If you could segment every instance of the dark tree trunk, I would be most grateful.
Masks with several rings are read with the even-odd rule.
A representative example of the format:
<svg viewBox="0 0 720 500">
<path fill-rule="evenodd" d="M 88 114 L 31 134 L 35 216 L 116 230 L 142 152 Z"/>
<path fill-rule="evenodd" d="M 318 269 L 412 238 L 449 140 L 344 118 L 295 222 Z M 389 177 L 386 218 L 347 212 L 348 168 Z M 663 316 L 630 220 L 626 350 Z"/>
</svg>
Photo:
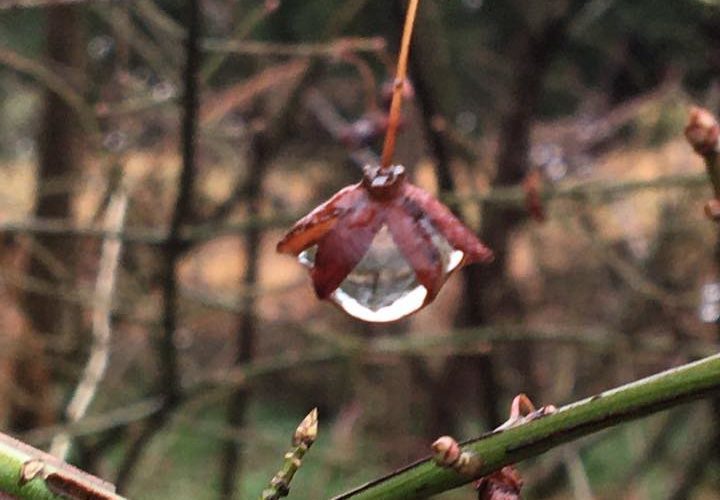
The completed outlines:
<svg viewBox="0 0 720 500">
<path fill-rule="evenodd" d="M 501 126 L 496 176 L 492 183 L 493 187 L 519 185 L 527 173 L 532 126 L 541 100 L 545 78 L 552 62 L 567 40 L 569 24 L 585 2 L 581 0 L 574 0 L 561 16 L 551 20 L 537 33 L 528 33 L 521 45 L 511 97 L 512 105 Z M 490 323 L 497 318 L 510 317 L 516 322 L 523 318 L 522 302 L 515 289 L 506 279 L 510 238 L 517 227 L 525 220 L 526 214 L 525 210 L 486 204 L 482 208 L 482 224 L 479 237 L 495 252 L 495 260 L 487 265 L 470 266 L 464 269 L 464 295 L 461 308 L 457 317 L 457 324 L 462 327 L 477 326 Z M 500 396 L 496 379 L 495 358 L 490 354 L 458 359 L 458 363 L 475 370 L 482 383 L 481 392 L 481 403 L 487 425 L 494 426 L 500 424 L 503 418 L 500 412 Z M 537 391 L 532 374 L 529 369 L 532 365 L 532 353 L 529 346 L 524 345 L 517 348 L 512 358 L 523 364 L 519 367 L 526 374 L 524 391 L 532 397 Z M 456 371 L 460 367 L 450 367 Z"/>
<path fill-rule="evenodd" d="M 43 235 L 36 235 L 33 240 L 27 273 L 30 280 L 40 283 L 48 289 L 48 293 L 28 292 L 24 295 L 23 306 L 31 329 L 28 340 L 15 369 L 15 380 L 20 389 L 32 395 L 33 404 L 13 407 L 10 423 L 13 429 L 20 431 L 51 422 L 54 418 L 54 410 L 48 391 L 52 376 L 43 354 L 43 342 L 37 340 L 47 336 L 57 338 L 60 334 L 77 335 L 79 320 L 79 311 L 64 299 L 59 291 L 73 286 L 75 272 L 76 244 L 70 237 Z M 34 216 L 41 218 L 66 219 L 72 216 L 72 180 L 80 169 L 82 158 L 82 139 L 76 113 L 63 99 L 51 91 L 47 91 L 44 100 L 44 109 L 38 141 L 39 159 Z M 71 6 L 55 6 L 47 9 L 46 26 L 47 63 L 65 76 L 69 82 L 80 88 L 83 82 L 74 81 L 83 73 L 84 41 L 82 19 L 78 8 Z"/>
</svg>

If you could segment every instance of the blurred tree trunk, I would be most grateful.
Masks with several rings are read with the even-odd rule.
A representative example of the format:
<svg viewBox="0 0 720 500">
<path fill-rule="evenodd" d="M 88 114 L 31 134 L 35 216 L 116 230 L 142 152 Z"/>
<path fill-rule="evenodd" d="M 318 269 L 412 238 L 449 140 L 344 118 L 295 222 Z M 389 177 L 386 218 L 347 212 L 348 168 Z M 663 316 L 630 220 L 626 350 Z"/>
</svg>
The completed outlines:
<svg viewBox="0 0 720 500">
<path fill-rule="evenodd" d="M 562 14 L 547 21 L 543 27 L 536 31 L 525 30 L 520 46 L 511 96 L 511 106 L 501 125 L 496 177 L 492 181 L 492 187 L 503 187 L 520 184 L 528 171 L 530 136 L 542 95 L 545 78 L 552 62 L 566 42 L 571 22 L 584 4 L 584 0 L 573 0 Z M 485 265 L 470 266 L 464 269 L 464 297 L 457 319 L 458 326 L 465 327 L 487 324 L 498 318 L 512 318 L 513 322 L 521 321 L 523 316 L 522 301 L 516 290 L 506 278 L 510 238 L 515 230 L 526 218 L 525 210 L 484 204 L 482 208 L 482 224 L 479 237 L 495 252 L 495 261 Z M 486 426 L 493 427 L 501 423 L 503 418 L 499 411 L 499 397 L 493 356 L 489 354 L 458 359 L 457 364 L 471 364 L 479 371 L 482 382 L 482 401 Z M 523 364 L 517 368 L 525 374 L 526 386 L 523 390 L 535 398 L 537 390 L 532 373 L 532 353 L 529 346 L 518 346 L 512 358 Z M 453 383 L 453 372 L 445 374 L 449 384 Z M 448 369 L 457 370 L 457 366 Z"/>
<path fill-rule="evenodd" d="M 242 312 L 239 316 L 235 350 L 235 365 L 240 366 L 251 361 L 255 355 L 257 340 L 257 322 L 256 298 L 252 291 L 257 285 L 259 275 L 262 229 L 256 227 L 249 230 L 245 235 L 243 241 L 243 258 L 245 271 L 242 281 L 241 308 Z M 268 165 L 268 161 L 271 151 L 268 147 L 268 138 L 260 131 L 252 141 L 249 154 L 247 178 L 244 190 L 249 217 L 257 217 L 260 212 L 263 193 L 262 185 Z M 241 473 L 243 447 L 236 439 L 229 439 L 224 443 L 221 467 L 221 487 L 220 498 L 230 500 L 237 498 Z M 249 387 L 240 387 L 232 394 L 228 403 L 227 416 L 228 426 L 240 433 L 245 428 L 248 407 L 252 396 Z"/>
<path fill-rule="evenodd" d="M 75 335 L 79 319 L 78 310 L 63 299 L 59 291 L 72 285 L 74 278 L 75 243 L 70 237 L 43 235 L 36 235 L 33 240 L 27 271 L 29 280 L 44 284 L 49 293 L 27 291 L 22 304 L 31 326 L 16 364 L 14 378 L 19 390 L 31 395 L 30 404 L 15 405 L 11 411 L 10 425 L 16 430 L 24 430 L 52 421 L 54 417 L 53 399 L 49 396 L 51 373 L 44 352 L 44 338 L 59 339 L 60 334 Z M 82 140 L 76 113 L 62 98 L 50 91 L 46 91 L 42 121 L 38 139 L 39 157 L 34 215 L 40 218 L 65 219 L 72 216 L 72 180 L 77 173 L 82 159 Z M 83 70 L 84 39 L 82 22 L 79 8 L 75 6 L 55 6 L 47 9 L 46 22 L 46 62 L 79 88 L 82 83 L 77 81 Z"/>
</svg>

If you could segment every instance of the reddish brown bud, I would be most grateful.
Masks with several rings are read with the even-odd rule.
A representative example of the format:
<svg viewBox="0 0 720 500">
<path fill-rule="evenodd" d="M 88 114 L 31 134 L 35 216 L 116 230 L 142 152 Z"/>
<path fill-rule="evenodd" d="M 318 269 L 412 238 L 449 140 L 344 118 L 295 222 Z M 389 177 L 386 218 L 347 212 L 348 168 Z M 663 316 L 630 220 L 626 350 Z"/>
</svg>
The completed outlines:
<svg viewBox="0 0 720 500">
<path fill-rule="evenodd" d="M 700 155 L 706 156 L 718 151 L 718 140 L 720 136 L 720 126 L 712 113 L 705 109 L 698 107 L 691 107 L 688 123 L 685 129 L 685 136 L 690 144 Z"/>
<path fill-rule="evenodd" d="M 470 478 L 477 478 L 480 474 L 480 470 L 482 466 L 482 461 L 476 453 L 471 451 L 463 451 L 457 441 L 453 438 L 449 436 L 442 436 L 435 441 L 432 445 L 432 449 L 434 453 L 433 458 L 436 464 L 442 467 L 451 468 L 461 475 Z"/>
<path fill-rule="evenodd" d="M 714 221 L 720 221 L 720 200 L 715 199 L 711 199 L 705 204 L 704 209 L 706 216 L 710 219 Z"/>
<path fill-rule="evenodd" d="M 511 407 L 509 419 L 497 428 L 496 431 L 505 430 L 543 417 L 555 413 L 558 409 L 553 405 L 549 405 L 536 409 L 533 403 L 526 395 L 521 393 L 514 398 Z"/>
<path fill-rule="evenodd" d="M 511 466 L 507 466 L 500 470 L 480 479 L 476 484 L 479 500 L 519 500 L 520 494 L 523 483 L 522 479 L 516 469 Z"/>
<path fill-rule="evenodd" d="M 399 81 L 397 80 L 387 81 L 382 85 L 381 94 L 384 104 L 389 107 L 394 92 L 396 88 L 402 87 L 402 92 L 403 98 L 408 99 L 414 98 L 415 92 L 412 83 L 407 78 Z"/>
<path fill-rule="evenodd" d="M 545 211 L 543 206 L 541 194 L 542 182 L 542 178 L 540 172 L 534 169 L 526 175 L 522 185 L 525 195 L 525 199 L 527 211 L 534 220 L 538 222 L 543 222 L 545 219 Z"/>
<path fill-rule="evenodd" d="M 438 465 L 445 467 L 450 467 L 459 459 L 461 452 L 460 446 L 455 439 L 449 436 L 442 436 L 435 441 L 431 446 L 434 454 L 433 459 Z"/>
</svg>

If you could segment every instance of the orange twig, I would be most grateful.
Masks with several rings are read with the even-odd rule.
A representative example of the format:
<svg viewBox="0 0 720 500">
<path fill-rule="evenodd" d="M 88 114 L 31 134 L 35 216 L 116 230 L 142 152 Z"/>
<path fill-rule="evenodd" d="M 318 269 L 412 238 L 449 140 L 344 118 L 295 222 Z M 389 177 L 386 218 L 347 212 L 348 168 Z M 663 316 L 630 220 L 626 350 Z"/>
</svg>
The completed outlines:
<svg viewBox="0 0 720 500">
<path fill-rule="evenodd" d="M 398 125 L 400 120 L 400 116 L 404 86 L 407 73 L 407 67 L 410 42 L 419 0 L 410 0 L 406 16 L 398 61 L 396 76 L 394 84 L 393 95 L 389 116 L 388 130 L 386 135 L 381 160 L 381 167 L 384 169 L 391 166 L 392 158 L 394 154 Z"/>
</svg>

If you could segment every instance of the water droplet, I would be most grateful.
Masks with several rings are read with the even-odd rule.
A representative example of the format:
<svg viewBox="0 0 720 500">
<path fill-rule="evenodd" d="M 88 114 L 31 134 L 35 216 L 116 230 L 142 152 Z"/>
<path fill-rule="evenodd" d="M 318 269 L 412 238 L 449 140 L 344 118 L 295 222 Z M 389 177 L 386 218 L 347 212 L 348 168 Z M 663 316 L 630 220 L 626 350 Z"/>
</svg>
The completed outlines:
<svg viewBox="0 0 720 500">
<path fill-rule="evenodd" d="M 161 81 L 152 87 L 152 91 L 151 91 L 153 99 L 159 102 L 166 101 L 176 96 L 176 87 L 172 83 L 165 81 Z"/>
<path fill-rule="evenodd" d="M 330 299 L 351 316 L 370 322 L 391 322 L 409 315 L 423 307 L 427 294 L 426 288 L 418 282 L 413 268 L 407 261 L 393 240 L 387 227 L 383 226 L 375 236 L 369 249 L 360 262 L 331 295 Z M 431 229 L 432 241 L 440 252 L 446 274 L 450 273 L 460 265 L 464 256 L 463 252 L 452 248 L 448 242 L 437 231 Z M 314 266 L 316 247 L 314 246 L 301 253 L 298 257 L 299 262 L 310 269 Z"/>
<path fill-rule="evenodd" d="M 119 131 L 112 131 L 106 135 L 103 139 L 103 146 L 109 151 L 117 153 L 122 151 L 127 148 L 128 143 L 128 139 L 127 135 L 123 132 Z"/>
<path fill-rule="evenodd" d="M 455 124 L 459 131 L 465 134 L 471 134 L 476 130 L 477 126 L 477 116 L 475 113 L 468 111 L 462 111 L 456 116 L 455 120 Z"/>
<path fill-rule="evenodd" d="M 701 291 L 701 303 L 699 309 L 699 315 L 702 321 L 706 323 L 716 323 L 720 318 L 720 283 L 710 283 L 703 285 Z"/>
<path fill-rule="evenodd" d="M 104 35 L 96 36 L 91 39 L 87 46 L 87 51 L 90 57 L 95 60 L 99 60 L 108 56 L 113 49 L 115 44 L 113 39 L 111 37 Z"/>
<path fill-rule="evenodd" d="M 483 6 L 484 0 L 463 0 L 463 5 L 468 9 L 472 11 L 478 10 L 479 9 Z"/>
<path fill-rule="evenodd" d="M 704 304 L 699 308 L 699 313 L 701 320 L 705 323 L 713 323 L 717 322 L 720 317 L 720 309 L 716 303 L 712 304 Z"/>
</svg>

